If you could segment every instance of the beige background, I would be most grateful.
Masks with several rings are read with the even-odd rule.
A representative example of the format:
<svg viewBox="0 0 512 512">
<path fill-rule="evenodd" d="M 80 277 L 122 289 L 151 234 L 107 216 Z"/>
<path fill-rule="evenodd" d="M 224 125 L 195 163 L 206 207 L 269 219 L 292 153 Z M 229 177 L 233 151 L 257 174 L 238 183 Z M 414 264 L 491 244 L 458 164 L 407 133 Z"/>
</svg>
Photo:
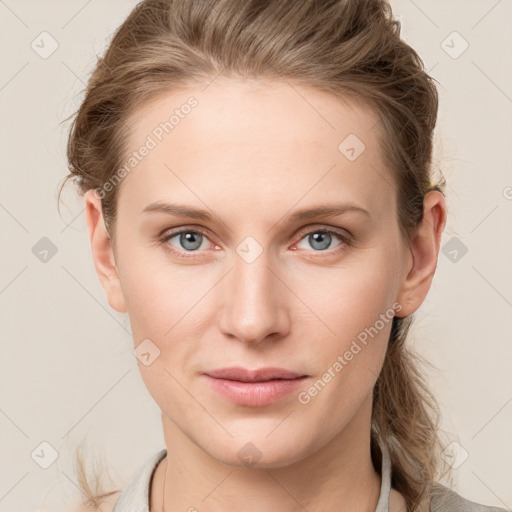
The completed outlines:
<svg viewBox="0 0 512 512">
<path fill-rule="evenodd" d="M 66 172 L 65 147 L 67 124 L 59 124 L 78 106 L 86 77 L 113 32 L 136 3 L 132 0 L 68 0 L 54 1 L 0 0 L 0 34 L 3 58 L 0 73 L 1 145 L 2 173 L 0 195 L 0 219 L 2 230 L 0 301 L 2 336 L 0 419 L 0 511 L 64 510 L 78 496 L 70 459 L 76 444 L 85 436 L 92 456 L 104 454 L 117 487 L 123 487 L 134 471 L 163 446 L 159 411 L 142 384 L 133 354 L 128 318 L 110 310 L 92 264 L 81 200 L 68 185 L 61 218 L 56 209 L 56 190 Z M 443 427 L 459 445 L 454 445 L 456 491 L 475 502 L 512 508 L 512 267 L 512 152 L 511 0 L 396 0 L 391 4 L 403 23 L 403 35 L 424 60 L 427 70 L 438 80 L 441 99 L 436 161 L 448 180 L 449 215 L 436 277 L 428 299 L 419 311 L 411 342 L 439 369 L 428 373 L 442 409 Z M 59 44 L 55 52 L 44 60 L 30 45 L 45 30 Z M 43 236 L 50 239 L 58 251 L 44 264 L 31 250 Z M 60 455 L 46 470 L 34 461 L 30 453 L 50 453 L 48 442 Z M 455 59 L 466 40 L 470 47 Z M 461 257 L 461 243 L 468 249 Z"/>
</svg>

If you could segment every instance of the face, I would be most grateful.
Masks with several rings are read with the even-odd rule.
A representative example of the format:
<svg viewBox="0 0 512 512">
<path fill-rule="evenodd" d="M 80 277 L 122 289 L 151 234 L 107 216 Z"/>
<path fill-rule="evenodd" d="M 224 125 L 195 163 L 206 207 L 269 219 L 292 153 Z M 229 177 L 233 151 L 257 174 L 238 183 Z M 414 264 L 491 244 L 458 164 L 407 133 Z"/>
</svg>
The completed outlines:
<svg viewBox="0 0 512 512">
<path fill-rule="evenodd" d="M 359 104 L 340 100 L 317 90 L 291 84 L 215 80 L 208 87 L 194 86 L 162 96 L 139 110 L 130 123 L 133 129 L 127 144 L 127 154 L 146 153 L 120 184 L 116 232 L 116 264 L 119 281 L 119 300 L 107 289 L 111 305 L 129 314 L 135 344 L 146 354 L 138 364 L 146 386 L 161 410 L 165 428 L 179 432 L 205 453 L 226 464 L 241 465 L 244 452 L 254 456 L 262 467 L 279 467 L 301 460 L 344 435 L 349 439 L 369 429 L 372 390 L 385 357 L 393 313 L 398 312 L 410 255 L 400 235 L 397 217 L 396 193 L 389 170 L 385 168 L 379 146 L 379 125 L 373 111 Z M 278 382 L 273 374 L 258 376 L 267 383 L 236 383 L 232 374 L 225 379 L 211 377 L 217 370 L 234 367 L 249 370 L 277 368 L 294 374 Z M 179 109 L 172 128 L 164 124 L 175 109 Z M 196 98 L 193 108 L 183 108 L 190 96 Z"/>
</svg>

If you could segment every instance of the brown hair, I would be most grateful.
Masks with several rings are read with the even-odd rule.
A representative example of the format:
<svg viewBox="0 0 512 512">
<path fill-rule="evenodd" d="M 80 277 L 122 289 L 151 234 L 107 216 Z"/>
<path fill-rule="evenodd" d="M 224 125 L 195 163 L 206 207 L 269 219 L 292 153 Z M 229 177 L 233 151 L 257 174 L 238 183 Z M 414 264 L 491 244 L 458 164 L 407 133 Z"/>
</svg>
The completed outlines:
<svg viewBox="0 0 512 512">
<path fill-rule="evenodd" d="M 438 96 L 434 81 L 426 72 L 418 54 L 400 38 L 400 22 L 393 18 L 390 5 L 384 0 L 173 0 L 145 0 L 139 3 L 116 32 L 104 56 L 99 59 L 86 88 L 85 97 L 74 118 L 70 131 L 67 150 L 70 171 L 59 192 L 70 178 L 75 179 L 81 193 L 93 188 L 100 189 L 105 222 L 115 250 L 116 202 L 120 187 L 104 187 L 126 160 L 126 142 L 129 132 L 127 119 L 146 102 L 179 87 L 184 88 L 195 80 L 211 80 L 217 76 L 258 79 L 288 80 L 369 105 L 379 118 L 381 151 L 397 192 L 398 221 L 404 240 L 408 241 L 422 219 L 424 196 L 433 188 L 444 193 L 445 182 L 433 183 L 432 176 L 433 134 L 437 118 Z M 372 458 L 380 473 L 381 455 L 377 442 L 378 435 L 389 445 L 392 468 L 392 486 L 402 493 L 410 511 L 419 510 L 428 499 L 435 478 L 450 473 L 440 454 L 444 447 L 439 434 L 439 408 L 419 368 L 426 361 L 404 344 L 413 319 L 412 315 L 405 318 L 394 317 L 387 352 L 381 373 L 374 388 L 371 434 Z"/>
</svg>

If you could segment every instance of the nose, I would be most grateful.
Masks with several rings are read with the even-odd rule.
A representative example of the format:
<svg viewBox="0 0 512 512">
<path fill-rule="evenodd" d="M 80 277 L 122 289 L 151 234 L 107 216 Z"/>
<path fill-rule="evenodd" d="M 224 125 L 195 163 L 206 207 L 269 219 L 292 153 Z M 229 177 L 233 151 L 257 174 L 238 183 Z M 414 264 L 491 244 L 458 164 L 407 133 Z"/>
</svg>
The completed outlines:
<svg viewBox="0 0 512 512">
<path fill-rule="evenodd" d="M 254 261 L 248 262 L 235 253 L 233 267 L 226 277 L 223 306 L 220 313 L 220 329 L 226 336 L 233 337 L 250 344 L 254 344 L 270 338 L 274 340 L 285 336 L 290 330 L 290 320 L 287 306 L 286 287 L 278 276 L 278 270 L 271 267 L 269 259 L 265 251 Z"/>
</svg>

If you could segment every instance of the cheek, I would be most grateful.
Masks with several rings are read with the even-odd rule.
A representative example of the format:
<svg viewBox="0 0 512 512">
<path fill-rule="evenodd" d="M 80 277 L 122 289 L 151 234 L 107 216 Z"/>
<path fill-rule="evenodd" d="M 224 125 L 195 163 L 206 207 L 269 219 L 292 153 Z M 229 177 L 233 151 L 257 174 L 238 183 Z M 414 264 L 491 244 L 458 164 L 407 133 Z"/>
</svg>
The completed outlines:
<svg viewBox="0 0 512 512">
<path fill-rule="evenodd" d="M 146 337 L 163 338 L 168 332 L 187 312 L 199 298 L 198 279 L 189 273 L 183 273 L 176 264 L 171 264 L 162 256 L 163 249 L 155 247 L 145 251 L 135 247 L 127 249 L 118 265 L 121 271 L 121 283 L 132 327 L 135 343 Z"/>
<path fill-rule="evenodd" d="M 193 341 L 200 338 L 195 327 L 198 316 L 203 315 L 201 299 L 208 289 L 199 281 L 191 281 L 191 276 L 185 277 L 169 265 L 164 266 L 147 258 L 133 258 L 124 260 L 129 271 L 125 273 L 123 288 L 126 294 L 128 313 L 132 330 L 133 341 L 136 351 L 145 343 L 148 348 L 143 351 L 158 354 L 147 366 L 140 358 L 137 363 L 142 378 L 150 394 L 162 410 L 167 412 L 180 411 L 183 416 L 190 407 L 190 399 L 182 387 L 185 383 L 183 376 L 183 369 L 188 368 L 197 344 Z"/>
<path fill-rule="evenodd" d="M 123 285 L 132 332 L 133 341 L 136 351 L 144 343 L 158 355 L 151 364 L 146 367 L 140 359 L 138 364 L 141 375 L 150 393 L 161 408 L 186 406 L 186 400 L 180 384 L 187 385 L 197 366 L 207 354 L 197 353 L 206 330 L 213 327 L 215 307 L 211 301 L 215 298 L 214 286 L 218 276 L 210 270 L 196 268 L 189 266 L 180 267 L 161 258 L 156 258 L 149 254 L 141 254 L 138 258 L 134 250 L 130 256 L 124 259 L 124 276 Z"/>
<path fill-rule="evenodd" d="M 372 327 L 382 314 L 392 315 L 392 309 L 398 288 L 394 270 L 385 263 L 390 259 L 382 253 L 373 254 L 371 258 L 356 260 L 338 268 L 323 269 L 301 277 L 300 286 L 294 289 L 317 318 L 314 324 L 321 327 L 325 334 L 324 338 L 335 344 L 340 340 L 347 340 L 356 336 L 367 328 Z M 383 328 L 379 321 L 379 331 Z"/>
<path fill-rule="evenodd" d="M 321 341 L 316 347 L 315 355 L 320 382 L 304 396 L 304 403 L 313 397 L 317 402 L 342 401 L 346 403 L 353 401 L 354 408 L 372 388 L 380 371 L 386 352 L 394 314 L 395 295 L 398 282 L 394 277 L 395 273 L 386 262 L 394 260 L 382 250 L 379 255 L 376 250 L 365 262 L 362 258 L 343 268 L 334 269 L 330 274 L 312 281 L 314 276 L 303 278 L 298 294 L 304 295 L 308 289 L 307 304 L 318 318 L 313 321 L 304 319 L 304 335 L 300 338 L 311 339 L 315 332 L 318 339 L 318 332 L 322 332 Z M 326 393 L 322 392 L 324 388 L 330 388 Z"/>
</svg>

